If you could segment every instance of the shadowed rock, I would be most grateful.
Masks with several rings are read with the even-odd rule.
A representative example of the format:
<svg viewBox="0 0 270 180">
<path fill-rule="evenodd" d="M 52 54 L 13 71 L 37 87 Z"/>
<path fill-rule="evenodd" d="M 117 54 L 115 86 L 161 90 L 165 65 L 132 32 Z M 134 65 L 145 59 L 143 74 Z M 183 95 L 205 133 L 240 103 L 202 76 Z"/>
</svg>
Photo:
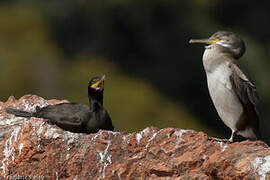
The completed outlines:
<svg viewBox="0 0 270 180">
<path fill-rule="evenodd" d="M 212 140 L 208 140 L 208 136 L 202 132 L 170 128 L 159 129 L 151 127 L 145 129 L 138 133 L 133 133 L 129 134 L 120 132 L 102 131 L 102 130 L 97 133 L 88 135 L 71 133 L 63 130 L 54 125 L 50 125 L 43 119 L 33 118 L 29 119 L 16 117 L 5 113 L 5 106 L 21 109 L 28 111 L 34 111 L 36 106 L 45 106 L 49 104 L 55 104 L 67 101 L 47 100 L 37 96 L 26 95 L 16 101 L 14 97 L 10 97 L 6 103 L 0 102 L 0 123 L 1 127 L 0 156 L 1 161 L 0 174 L 2 178 L 17 177 L 27 177 L 51 179 L 137 179 L 178 179 L 270 179 L 270 150 L 267 145 L 260 141 L 246 141 L 229 144 Z"/>
</svg>

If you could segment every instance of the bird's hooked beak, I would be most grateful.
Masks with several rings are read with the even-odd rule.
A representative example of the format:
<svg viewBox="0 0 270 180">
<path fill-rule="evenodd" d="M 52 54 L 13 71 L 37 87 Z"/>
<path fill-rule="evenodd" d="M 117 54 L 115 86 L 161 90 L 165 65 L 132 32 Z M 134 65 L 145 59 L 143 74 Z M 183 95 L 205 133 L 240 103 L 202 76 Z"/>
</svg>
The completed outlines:
<svg viewBox="0 0 270 180">
<path fill-rule="evenodd" d="M 93 88 L 97 89 L 98 90 L 103 88 L 104 87 L 104 83 L 106 76 L 104 75 L 102 75 L 100 79 L 101 80 L 99 80 L 90 86 Z"/>
<path fill-rule="evenodd" d="M 214 44 L 216 44 L 222 41 L 219 39 L 213 39 L 215 40 L 211 39 L 192 39 L 188 42 L 191 43 L 196 43 L 209 44 L 209 45 Z"/>
</svg>

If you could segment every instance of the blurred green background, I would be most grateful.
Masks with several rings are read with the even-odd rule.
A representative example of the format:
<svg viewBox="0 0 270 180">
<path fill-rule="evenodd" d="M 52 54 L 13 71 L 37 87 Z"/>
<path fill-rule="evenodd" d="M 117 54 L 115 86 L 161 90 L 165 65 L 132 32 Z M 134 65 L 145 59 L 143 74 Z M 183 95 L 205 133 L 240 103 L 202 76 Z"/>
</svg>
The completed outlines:
<svg viewBox="0 0 270 180">
<path fill-rule="evenodd" d="M 9 96 L 13 95 L 18 98 L 26 94 L 36 94 L 47 99 L 63 99 L 88 104 L 87 93 L 87 84 L 90 78 L 97 75 L 106 74 L 107 78 L 105 85 L 105 100 L 104 104 L 110 114 L 117 131 L 138 131 L 148 126 L 185 128 L 203 131 L 212 136 L 229 137 L 230 131 L 219 118 L 209 96 L 206 82 L 206 78 L 201 59 L 204 50 L 203 46 L 187 44 L 190 38 L 206 38 L 218 30 L 228 30 L 238 33 L 246 43 L 247 50 L 245 55 L 241 59 L 241 63 L 257 87 L 261 101 L 260 107 L 261 113 L 261 130 L 265 140 L 269 140 L 270 112 L 270 80 L 269 71 L 270 63 L 269 59 L 270 45 L 269 3 L 265 4 L 253 1 L 215 0 L 106 0 L 51 1 L 33 0 L 26 1 L 18 0 L 1 0 L 0 5 L 0 89 L 1 101 L 6 101 Z"/>
</svg>

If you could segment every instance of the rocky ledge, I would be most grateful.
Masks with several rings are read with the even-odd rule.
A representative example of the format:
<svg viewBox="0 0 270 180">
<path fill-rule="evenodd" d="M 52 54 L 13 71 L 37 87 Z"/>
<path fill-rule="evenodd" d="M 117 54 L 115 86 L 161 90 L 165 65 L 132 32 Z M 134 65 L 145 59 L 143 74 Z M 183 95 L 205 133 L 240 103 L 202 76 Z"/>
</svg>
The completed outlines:
<svg viewBox="0 0 270 180">
<path fill-rule="evenodd" d="M 17 108 L 29 111 L 33 111 L 37 105 L 43 106 L 65 102 L 57 100 L 45 100 L 40 97 L 32 95 L 26 95 L 17 100 L 11 96 L 6 103 L 0 102 L 0 155 L 1 163 L 0 172 L 1 178 L 11 179 L 107 179 L 190 179 L 270 179 L 270 150 L 267 145 L 260 141 L 246 141 L 233 143 L 231 144 L 209 140 L 207 135 L 202 132 L 198 132 L 191 130 L 176 129 L 172 128 L 159 129 L 151 127 L 145 129 L 140 132 L 128 134 L 121 132 L 100 131 L 95 134 L 76 134 L 64 131 L 54 125 L 50 125 L 43 119 L 34 118 L 28 119 L 15 117 L 5 112 L 5 107 L 10 107 Z"/>
</svg>

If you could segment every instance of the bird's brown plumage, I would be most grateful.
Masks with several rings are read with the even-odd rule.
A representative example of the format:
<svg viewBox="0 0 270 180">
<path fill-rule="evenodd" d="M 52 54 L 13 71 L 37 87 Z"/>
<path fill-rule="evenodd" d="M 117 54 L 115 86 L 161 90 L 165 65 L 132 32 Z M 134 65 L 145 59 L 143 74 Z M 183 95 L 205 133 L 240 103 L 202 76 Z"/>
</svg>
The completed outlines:
<svg viewBox="0 0 270 180">
<path fill-rule="evenodd" d="M 243 129 L 244 131 L 246 127 L 250 127 L 254 133 L 255 137 L 251 139 L 256 139 L 260 138 L 259 126 L 259 122 L 258 105 L 259 101 L 257 91 L 255 85 L 252 83 L 235 63 L 231 63 L 229 67 L 232 69 L 232 74 L 230 77 L 231 84 L 233 89 L 241 103 L 243 107 L 243 111 L 238 122 L 237 121 L 236 128 L 239 130 L 240 134 Z"/>
</svg>

